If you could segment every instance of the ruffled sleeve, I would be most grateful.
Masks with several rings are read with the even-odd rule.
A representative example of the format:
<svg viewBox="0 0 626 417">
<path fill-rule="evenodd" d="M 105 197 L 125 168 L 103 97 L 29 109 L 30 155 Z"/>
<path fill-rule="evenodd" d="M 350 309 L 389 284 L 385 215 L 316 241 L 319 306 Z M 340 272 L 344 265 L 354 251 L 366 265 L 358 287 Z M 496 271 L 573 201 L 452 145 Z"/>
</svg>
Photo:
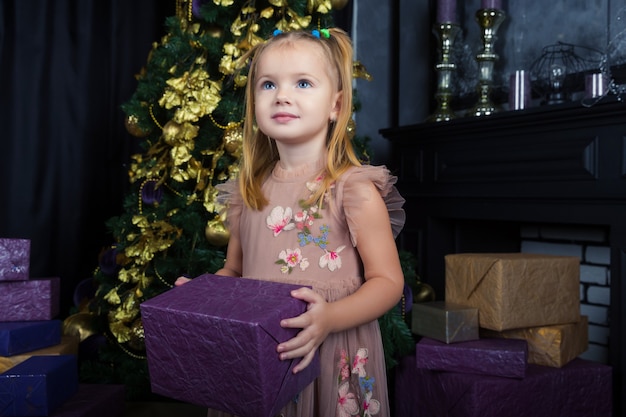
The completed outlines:
<svg viewBox="0 0 626 417">
<path fill-rule="evenodd" d="M 387 168 L 383 166 L 364 165 L 360 167 L 354 167 L 347 171 L 337 183 L 337 198 L 343 203 L 343 207 L 351 237 L 352 244 L 356 246 L 359 229 L 354 220 L 365 203 L 372 198 L 370 188 L 365 185 L 373 183 L 383 199 L 387 207 L 394 238 L 398 236 L 405 223 L 405 212 L 403 208 L 405 201 L 396 188 L 397 177 L 393 176 Z"/>
<path fill-rule="evenodd" d="M 243 204 L 243 200 L 239 190 L 238 181 L 235 179 L 231 179 L 224 183 L 216 185 L 216 189 L 218 190 L 217 203 L 224 207 L 220 212 L 221 216 L 226 218 L 226 224 L 231 234 L 239 234 L 239 227 Z"/>
</svg>

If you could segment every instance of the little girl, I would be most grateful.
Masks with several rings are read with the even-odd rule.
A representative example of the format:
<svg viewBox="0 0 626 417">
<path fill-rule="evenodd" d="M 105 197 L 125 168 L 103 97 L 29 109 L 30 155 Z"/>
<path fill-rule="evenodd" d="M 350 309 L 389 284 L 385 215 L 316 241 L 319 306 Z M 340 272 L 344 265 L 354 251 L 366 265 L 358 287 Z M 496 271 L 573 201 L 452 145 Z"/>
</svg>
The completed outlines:
<svg viewBox="0 0 626 417">
<path fill-rule="evenodd" d="M 346 132 L 352 110 L 352 46 L 349 38 L 341 29 L 323 29 L 311 32 L 299 31 L 279 33 L 252 51 L 248 77 L 243 149 L 239 179 L 222 185 L 220 200 L 227 205 L 227 221 L 231 235 L 224 267 L 216 274 L 292 283 L 309 287 L 293 291 L 292 296 L 308 303 L 308 310 L 300 316 L 282 320 L 281 327 L 301 329 L 296 337 L 278 345 L 276 350 L 281 360 L 301 359 L 293 371 L 300 371 L 309 365 L 317 350 L 320 356 L 322 374 L 282 410 L 281 416 L 323 417 L 342 416 L 371 416 L 390 417 L 384 355 L 377 319 L 395 305 L 401 297 L 404 280 L 394 239 L 404 223 L 403 201 L 394 187 L 395 179 L 385 167 L 361 166 Z M 209 416 L 223 414 L 210 411 Z M 177 286 L 186 281 L 180 277 Z"/>
</svg>

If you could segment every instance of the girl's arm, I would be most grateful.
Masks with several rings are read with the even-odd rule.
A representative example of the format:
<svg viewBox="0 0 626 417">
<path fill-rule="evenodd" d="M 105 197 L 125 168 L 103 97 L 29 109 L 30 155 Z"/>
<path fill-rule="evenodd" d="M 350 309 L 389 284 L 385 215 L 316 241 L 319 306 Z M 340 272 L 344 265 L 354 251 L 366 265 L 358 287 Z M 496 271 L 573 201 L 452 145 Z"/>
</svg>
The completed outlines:
<svg viewBox="0 0 626 417">
<path fill-rule="evenodd" d="M 228 244 L 226 258 L 224 266 L 214 273 L 217 275 L 236 277 L 241 277 L 242 263 L 242 250 L 240 240 L 238 234 L 231 234 Z"/>
<path fill-rule="evenodd" d="M 404 286 L 404 278 L 385 203 L 373 184 L 370 184 L 370 198 L 356 214 L 355 223 L 358 228 L 358 236 L 357 249 L 363 262 L 365 283 L 353 294 L 329 304 L 320 296 L 306 287 L 293 291 L 291 295 L 309 303 L 308 311 L 299 316 L 281 321 L 281 326 L 291 328 L 302 328 L 297 336 L 286 342 L 279 344 L 277 348 L 281 359 L 303 358 L 295 368 L 294 373 L 304 369 L 311 361 L 317 349 L 330 333 L 343 331 L 377 319 L 397 304 L 401 297 Z"/>
</svg>

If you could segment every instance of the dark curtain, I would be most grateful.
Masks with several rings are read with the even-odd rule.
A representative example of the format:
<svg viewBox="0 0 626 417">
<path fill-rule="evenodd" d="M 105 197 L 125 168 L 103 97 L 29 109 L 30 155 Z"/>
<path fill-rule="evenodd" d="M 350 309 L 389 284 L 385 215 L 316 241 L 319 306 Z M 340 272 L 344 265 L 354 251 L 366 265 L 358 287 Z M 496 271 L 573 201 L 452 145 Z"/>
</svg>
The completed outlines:
<svg viewBox="0 0 626 417">
<path fill-rule="evenodd" d="M 131 154 L 137 152 L 137 140 L 126 132 L 121 104 L 128 100 L 136 87 L 135 76 L 145 63 L 152 44 L 165 34 L 165 18 L 175 12 L 175 0 L 0 0 L 0 238 L 22 238 L 31 240 L 30 274 L 32 278 L 57 276 L 61 278 L 61 316 L 67 316 L 73 304 L 74 289 L 80 281 L 91 276 L 96 267 L 100 250 L 113 242 L 104 225 L 107 219 L 120 213 L 128 182 L 127 165 Z"/>
</svg>

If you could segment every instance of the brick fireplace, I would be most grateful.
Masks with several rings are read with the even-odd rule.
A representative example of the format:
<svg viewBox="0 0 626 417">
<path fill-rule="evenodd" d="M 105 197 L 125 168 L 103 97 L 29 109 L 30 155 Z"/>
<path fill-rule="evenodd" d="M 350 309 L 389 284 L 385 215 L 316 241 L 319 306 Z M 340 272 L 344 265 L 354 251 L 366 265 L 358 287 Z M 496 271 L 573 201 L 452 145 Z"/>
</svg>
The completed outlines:
<svg viewBox="0 0 626 417">
<path fill-rule="evenodd" d="M 398 187 L 406 200 L 407 224 L 399 239 L 400 247 L 417 255 L 420 278 L 434 287 L 439 299 L 444 299 L 444 254 L 463 252 L 513 252 L 520 251 L 567 254 L 570 249 L 581 257 L 581 312 L 595 317 L 590 322 L 590 359 L 608 363 L 614 370 L 614 416 L 621 416 L 626 409 L 626 359 L 622 352 L 626 347 L 626 324 L 622 306 L 626 301 L 626 134 L 626 104 L 618 101 L 606 101 L 587 108 L 577 103 L 498 113 L 488 117 L 468 117 L 441 123 L 427 123 L 382 130 L 382 134 L 392 143 L 392 168 L 399 177 Z"/>
</svg>

